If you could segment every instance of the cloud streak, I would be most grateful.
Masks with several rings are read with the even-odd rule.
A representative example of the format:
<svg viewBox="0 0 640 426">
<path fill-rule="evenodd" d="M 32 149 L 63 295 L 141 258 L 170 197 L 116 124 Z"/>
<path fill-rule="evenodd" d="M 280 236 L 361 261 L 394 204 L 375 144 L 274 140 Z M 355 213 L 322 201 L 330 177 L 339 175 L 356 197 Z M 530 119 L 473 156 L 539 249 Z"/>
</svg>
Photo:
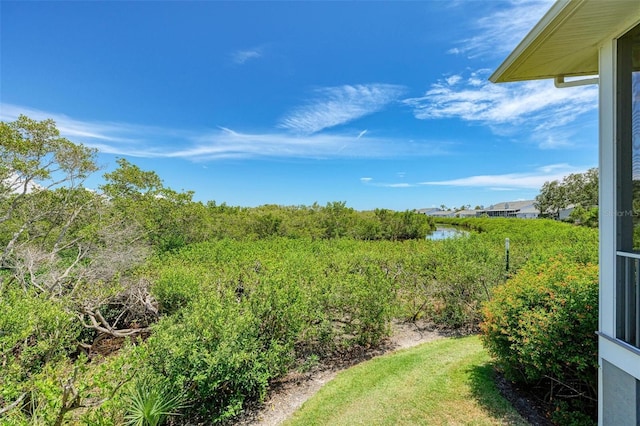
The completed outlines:
<svg viewBox="0 0 640 426">
<path fill-rule="evenodd" d="M 239 50 L 232 53 L 231 57 L 233 62 L 238 65 L 242 65 L 251 60 L 256 59 L 262 57 L 263 53 L 261 48 L 255 48 L 253 49 L 243 50 Z"/>
<path fill-rule="evenodd" d="M 90 121 L 76 119 L 63 114 L 50 112 L 6 103 L 1 103 L 0 108 L 0 121 L 12 121 L 22 114 L 36 120 L 53 119 L 61 135 L 75 142 L 98 149 L 101 153 L 120 155 L 127 155 L 139 157 L 157 157 L 162 150 L 162 145 L 176 145 L 194 137 L 198 134 L 191 131 L 119 122 Z"/>
<path fill-rule="evenodd" d="M 263 132 L 244 132 L 222 127 L 215 129 L 196 131 L 138 125 L 126 123 L 82 121 L 63 115 L 7 104 L 0 104 L 0 119 L 13 122 L 21 113 L 38 120 L 52 118 L 63 136 L 84 145 L 96 148 L 102 153 L 145 158 L 180 158 L 196 162 L 248 158 L 309 158 L 318 159 L 341 158 L 393 158 L 447 155 L 449 145 L 446 141 L 416 140 L 367 136 L 363 138 L 364 133 L 325 134 L 299 135 L 283 131 Z"/>
<path fill-rule="evenodd" d="M 398 182 L 394 183 L 384 182 L 378 182 L 370 177 L 364 177 L 359 179 L 364 185 L 388 188 L 406 188 L 426 186 L 480 188 L 485 190 L 496 191 L 533 190 L 539 190 L 546 181 L 561 180 L 570 173 L 581 173 L 586 171 L 589 167 L 576 167 L 562 162 L 562 164 L 552 164 L 538 167 L 529 172 L 510 173 L 487 175 L 478 175 L 455 179 L 419 182 Z M 402 179 L 404 176 L 399 174 L 398 177 Z"/>
<path fill-rule="evenodd" d="M 374 179 L 369 177 L 364 177 L 359 180 L 364 184 L 370 186 L 385 188 L 407 188 L 416 187 L 420 184 L 402 182 L 398 183 L 378 182 L 374 181 Z"/>
<path fill-rule="evenodd" d="M 169 153 L 165 156 L 187 158 L 199 161 L 214 160 L 224 158 L 264 158 L 273 157 L 326 159 L 331 158 L 380 158 L 439 155 L 445 152 L 441 150 L 430 151 L 431 143 L 425 141 L 419 146 L 414 143 L 407 143 L 401 140 L 393 140 L 385 138 L 359 138 L 350 134 L 318 134 L 301 136 L 278 132 L 268 133 L 258 133 L 240 132 L 225 128 L 195 138 L 193 145 L 186 149 Z"/>
<path fill-rule="evenodd" d="M 529 189 L 539 190 L 546 181 L 560 180 L 569 174 L 587 171 L 588 168 L 580 168 L 564 164 L 554 164 L 540 167 L 530 172 L 524 173 L 514 173 L 487 175 L 479 175 L 456 179 L 437 181 L 433 181 L 421 182 L 420 185 L 433 186 L 445 186 L 460 187 L 483 188 L 493 190 L 506 190 Z"/>
<path fill-rule="evenodd" d="M 315 97 L 306 105 L 296 108 L 282 119 L 277 127 L 302 134 L 313 134 L 332 127 L 347 123 L 382 110 L 389 104 L 397 100 L 405 90 L 403 86 L 388 84 L 377 84 L 346 85 L 333 87 L 322 88 L 315 91 Z"/>
<path fill-rule="evenodd" d="M 96 141 L 126 143 L 136 141 L 131 138 L 132 134 L 132 129 L 128 126 L 124 124 L 83 121 L 73 119 L 63 114 L 51 113 L 35 109 L 4 103 L 0 105 L 0 120 L 5 121 L 12 121 L 18 118 L 20 114 L 26 115 L 33 119 L 38 120 L 53 119 L 56 123 L 58 130 L 67 137 L 72 138 L 81 138 Z"/>
<path fill-rule="evenodd" d="M 554 0 L 518 0 L 509 2 L 499 2 L 499 9 L 475 21 L 470 28 L 477 33 L 472 36 L 456 43 L 457 46 L 449 50 L 450 54 L 465 55 L 470 58 L 485 57 L 500 58 L 511 52 L 552 5 Z M 464 2 L 463 6 L 468 7 L 470 3 Z"/>
</svg>

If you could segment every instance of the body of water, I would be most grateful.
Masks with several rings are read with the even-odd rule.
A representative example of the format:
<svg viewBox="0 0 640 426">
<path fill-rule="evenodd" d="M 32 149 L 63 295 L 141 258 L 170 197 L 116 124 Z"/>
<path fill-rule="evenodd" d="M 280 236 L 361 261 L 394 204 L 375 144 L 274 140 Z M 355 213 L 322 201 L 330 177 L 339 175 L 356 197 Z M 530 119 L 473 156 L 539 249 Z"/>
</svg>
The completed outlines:
<svg viewBox="0 0 640 426">
<path fill-rule="evenodd" d="M 451 238 L 455 238 L 465 236 L 469 234 L 469 232 L 461 229 L 450 227 L 444 227 L 438 226 L 435 231 L 431 232 L 432 233 L 427 234 L 426 239 L 431 240 L 441 240 Z"/>
</svg>

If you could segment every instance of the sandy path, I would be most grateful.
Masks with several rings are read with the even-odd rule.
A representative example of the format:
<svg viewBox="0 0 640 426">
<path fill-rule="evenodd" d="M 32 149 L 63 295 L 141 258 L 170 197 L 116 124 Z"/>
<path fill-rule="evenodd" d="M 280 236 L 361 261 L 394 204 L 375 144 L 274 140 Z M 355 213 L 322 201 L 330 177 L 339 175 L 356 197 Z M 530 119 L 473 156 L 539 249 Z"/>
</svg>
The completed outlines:
<svg viewBox="0 0 640 426">
<path fill-rule="evenodd" d="M 334 378 L 338 372 L 344 370 L 356 362 L 350 364 L 330 369 L 321 369 L 307 373 L 301 373 L 295 372 L 291 373 L 277 383 L 274 389 L 260 408 L 252 411 L 236 424 L 243 426 L 272 426 L 279 425 L 290 416 L 308 399 L 312 396 L 325 384 Z M 444 335 L 434 331 L 430 331 L 416 324 L 394 323 L 392 335 L 388 344 L 382 350 L 363 356 L 362 360 L 395 350 L 416 346 L 422 343 L 444 337 Z"/>
</svg>

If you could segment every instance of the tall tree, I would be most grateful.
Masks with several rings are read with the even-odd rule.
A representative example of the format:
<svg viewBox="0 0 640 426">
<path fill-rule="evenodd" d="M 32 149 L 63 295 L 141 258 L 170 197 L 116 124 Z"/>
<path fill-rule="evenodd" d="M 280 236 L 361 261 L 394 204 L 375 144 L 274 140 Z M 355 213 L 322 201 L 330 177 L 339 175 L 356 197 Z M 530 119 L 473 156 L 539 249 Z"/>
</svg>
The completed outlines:
<svg viewBox="0 0 640 426">
<path fill-rule="evenodd" d="M 545 182 L 542 187 L 540 193 L 536 198 L 535 206 L 540 210 L 541 214 L 553 217 L 558 217 L 561 210 L 570 206 L 580 206 L 586 209 L 594 207 L 598 205 L 598 168 L 593 168 L 584 173 L 579 173 L 571 174 L 563 178 L 562 181 L 557 180 Z"/>
<path fill-rule="evenodd" d="M 95 150 L 72 142 L 60 136 L 53 120 L 36 121 L 21 114 L 15 122 L 0 122 L 0 225 L 4 228 L 2 233 L 0 266 L 4 268 L 10 267 L 11 259 L 20 243 L 33 243 L 37 241 L 41 248 L 55 252 L 65 247 L 64 241 L 69 239 L 69 231 L 73 224 L 87 207 L 88 200 L 85 194 L 80 193 L 84 180 L 92 173 L 98 169 L 95 162 Z"/>
<path fill-rule="evenodd" d="M 96 150 L 72 142 L 61 136 L 53 120 L 37 121 L 21 115 L 15 122 L 0 122 L 0 266 L 4 271 L 0 277 L 0 297 L 6 286 L 16 284 L 24 289 L 42 293 L 91 319 L 91 328 L 101 328 L 113 334 L 115 329 L 99 312 L 100 306 L 118 304 L 124 312 L 129 310 L 139 302 L 131 302 L 131 298 L 137 298 L 144 303 L 149 302 L 147 289 L 128 285 L 124 272 L 146 259 L 147 249 L 141 240 L 139 227 L 117 212 L 106 198 L 83 187 L 86 177 L 98 170 L 95 160 Z"/>
<path fill-rule="evenodd" d="M 123 158 L 119 158 L 117 161 L 119 167 L 111 173 L 106 173 L 104 177 L 107 183 L 101 186 L 101 189 L 107 196 L 116 201 L 124 200 L 135 201 L 147 196 L 160 196 L 163 189 L 162 179 L 153 171 L 144 171 L 135 165 Z"/>
<path fill-rule="evenodd" d="M 100 188 L 112 203 L 116 211 L 123 215 L 143 229 L 148 242 L 161 251 L 175 249 L 187 244 L 206 239 L 207 225 L 206 210 L 202 204 L 193 201 L 193 191 L 178 192 L 164 186 L 162 179 L 153 171 L 145 171 L 121 157 L 117 162 L 119 167 L 112 172 L 104 174 L 105 182 Z"/>
</svg>

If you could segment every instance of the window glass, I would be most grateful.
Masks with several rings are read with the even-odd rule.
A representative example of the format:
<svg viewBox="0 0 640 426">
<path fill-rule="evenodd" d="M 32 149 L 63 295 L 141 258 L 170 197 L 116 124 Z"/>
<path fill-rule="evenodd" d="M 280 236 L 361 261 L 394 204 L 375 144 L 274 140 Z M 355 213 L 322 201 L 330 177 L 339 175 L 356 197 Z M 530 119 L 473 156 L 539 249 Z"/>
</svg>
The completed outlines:
<svg viewBox="0 0 640 426">
<path fill-rule="evenodd" d="M 640 255 L 640 191 L 640 24 L 617 41 L 617 74 L 616 145 L 616 184 L 617 204 L 616 213 L 617 223 L 616 238 L 618 252 L 616 270 L 616 295 L 615 299 L 616 337 L 640 349 Z"/>
<path fill-rule="evenodd" d="M 626 252 L 640 252 L 640 27 L 639 25 L 618 40 L 617 101 L 617 212 L 617 249 Z"/>
<path fill-rule="evenodd" d="M 633 71 L 631 74 L 631 139 L 632 171 L 632 181 L 633 201 L 632 205 L 633 217 L 633 247 L 634 251 L 640 250 L 640 71 Z M 635 52 L 639 51 L 637 43 L 636 46 Z"/>
<path fill-rule="evenodd" d="M 633 199 L 632 203 L 633 221 L 633 247 L 634 251 L 640 251 L 640 33 L 633 31 L 636 33 L 631 39 L 631 105 L 631 130 L 630 134 L 631 138 L 632 156 L 632 189 Z"/>
</svg>

